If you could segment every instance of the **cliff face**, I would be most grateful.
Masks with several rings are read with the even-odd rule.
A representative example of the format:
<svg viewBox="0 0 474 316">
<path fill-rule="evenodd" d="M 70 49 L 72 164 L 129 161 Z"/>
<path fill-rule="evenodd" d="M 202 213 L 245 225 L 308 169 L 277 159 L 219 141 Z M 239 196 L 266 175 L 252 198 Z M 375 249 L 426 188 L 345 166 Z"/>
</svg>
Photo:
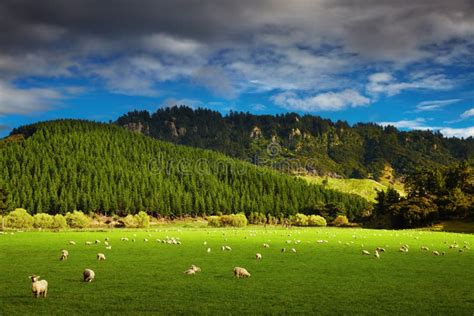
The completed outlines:
<svg viewBox="0 0 474 316">
<path fill-rule="evenodd" d="M 316 116 L 307 115 L 301 116 L 294 113 L 273 116 L 269 115 L 258 116 L 247 113 L 232 112 L 224 117 L 218 112 L 205 109 L 195 110 L 182 106 L 162 109 L 152 114 L 145 111 L 128 113 L 117 120 L 117 124 L 155 138 L 185 145 L 214 150 L 248 161 L 270 161 L 280 169 L 283 162 L 295 166 L 299 173 L 309 172 L 314 174 L 364 178 L 369 177 L 378 178 L 383 175 L 385 166 L 391 166 L 394 170 L 394 174 L 399 176 L 417 168 L 442 166 L 463 160 L 474 161 L 474 139 L 445 139 L 441 134 L 428 131 L 420 131 L 402 132 L 393 127 L 382 127 L 370 123 L 351 126 L 346 122 L 340 121 L 335 122 Z"/>
</svg>

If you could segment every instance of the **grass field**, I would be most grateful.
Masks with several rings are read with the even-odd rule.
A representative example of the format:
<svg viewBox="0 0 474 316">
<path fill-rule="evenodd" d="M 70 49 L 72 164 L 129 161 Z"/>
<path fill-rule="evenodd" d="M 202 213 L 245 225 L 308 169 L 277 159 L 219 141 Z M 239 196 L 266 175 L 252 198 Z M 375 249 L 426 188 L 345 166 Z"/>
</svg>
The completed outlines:
<svg viewBox="0 0 474 316">
<path fill-rule="evenodd" d="M 328 228 L 300 229 L 247 228 L 243 229 L 182 229 L 170 228 L 157 231 L 61 232 L 28 232 L 0 235 L 0 315 L 51 314 L 249 314 L 261 313 L 272 314 L 431 314 L 474 315 L 474 250 L 449 249 L 450 244 L 457 242 L 462 249 L 464 245 L 474 246 L 474 235 L 421 231 L 396 231 Z M 35 273 L 49 282 L 48 298 L 32 298 L 30 276 Z M 234 266 L 246 267 L 252 275 L 249 279 L 234 279 L 232 272 Z M 372 256 L 361 256 L 361 249 L 373 251 L 379 245 L 387 250 L 378 261 Z M 82 272 L 87 267 L 97 272 L 93 283 L 82 283 Z M 182 274 L 192 263 L 202 268 L 202 272 L 192 277 Z M 171 245 L 155 242 L 168 236 L 180 238 L 182 245 Z M 85 245 L 86 241 L 102 240 L 109 236 L 112 249 L 106 250 L 104 244 Z M 58 261 L 62 249 L 68 249 L 71 257 L 66 261 Z M 95 255 L 104 251 L 108 260 L 98 262 Z M 411 247 L 408 253 L 398 252 L 401 243 Z M 262 253 L 263 260 L 258 262 L 254 259 L 256 251 Z M 221 251 L 222 244 L 232 246 L 231 252 Z M 297 253 L 281 252 L 283 247 L 296 249 Z M 433 256 L 431 250 L 447 253 L 443 256 Z M 429 246 L 430 252 L 421 252 L 420 246 Z M 68 245 L 69 240 L 77 241 L 77 245 Z M 129 237 L 130 241 L 120 241 L 120 237 Z M 262 243 L 269 243 L 271 248 L 263 248 Z M 208 246 L 213 250 L 209 253 L 205 252 Z M 316 243 L 322 239 L 328 243 Z"/>
<path fill-rule="evenodd" d="M 375 202 L 376 190 L 387 190 L 388 186 L 378 182 L 370 179 L 347 179 L 327 178 L 328 182 L 327 184 L 327 188 L 346 193 L 350 193 L 359 195 L 372 202 Z M 322 184 L 326 178 L 318 176 L 303 176 L 301 177 L 309 182 L 318 184 Z M 403 188 L 403 185 L 397 182 L 393 186 L 401 195 L 405 195 Z"/>
</svg>

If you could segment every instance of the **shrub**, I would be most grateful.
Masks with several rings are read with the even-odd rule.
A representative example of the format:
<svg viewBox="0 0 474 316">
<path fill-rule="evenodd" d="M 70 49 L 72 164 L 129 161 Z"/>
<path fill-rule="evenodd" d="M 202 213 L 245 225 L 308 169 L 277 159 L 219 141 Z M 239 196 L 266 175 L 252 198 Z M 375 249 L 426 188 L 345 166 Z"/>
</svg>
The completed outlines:
<svg viewBox="0 0 474 316">
<path fill-rule="evenodd" d="M 53 221 L 51 227 L 51 228 L 58 229 L 62 229 L 67 228 L 67 223 L 66 219 L 63 215 L 57 214 L 53 217 Z"/>
<path fill-rule="evenodd" d="M 68 212 L 66 215 L 66 221 L 69 227 L 74 228 L 84 228 L 89 226 L 90 224 L 90 218 L 86 216 L 83 212 L 79 211 L 73 211 L 72 213 Z"/>
<path fill-rule="evenodd" d="M 268 214 L 268 224 L 273 225 L 274 225 L 278 224 L 279 220 L 278 222 L 278 218 L 270 214 Z"/>
<path fill-rule="evenodd" d="M 32 227 L 34 222 L 33 217 L 24 209 L 18 208 L 8 214 L 5 218 L 6 226 L 12 228 L 30 228 Z"/>
<path fill-rule="evenodd" d="M 243 227 L 247 225 L 248 221 L 244 213 L 240 213 L 238 214 L 234 214 L 224 215 L 220 216 L 220 220 L 221 226 L 222 226 Z"/>
<path fill-rule="evenodd" d="M 332 223 L 335 226 L 339 227 L 343 226 L 347 226 L 349 225 L 349 221 L 347 217 L 348 216 L 342 215 L 338 215 L 334 220 Z"/>
<path fill-rule="evenodd" d="M 208 225 L 208 226 L 215 227 L 219 227 L 221 226 L 220 217 L 218 216 L 209 216 L 206 218 Z"/>
<path fill-rule="evenodd" d="M 38 213 L 33 216 L 34 222 L 34 227 L 37 228 L 51 228 L 51 227 L 53 223 L 53 217 L 50 215 L 46 213 Z"/>
<path fill-rule="evenodd" d="M 308 225 L 310 226 L 314 226 L 323 227 L 327 226 L 327 222 L 324 218 L 324 217 L 317 215 L 311 215 L 309 216 L 308 217 Z"/>
<path fill-rule="evenodd" d="M 139 213 L 134 216 L 134 217 L 137 227 L 142 228 L 146 228 L 150 226 L 150 222 L 149 217 L 146 212 L 142 211 L 139 212 Z"/>
<path fill-rule="evenodd" d="M 249 217 L 249 223 L 254 224 L 264 224 L 267 222 L 267 218 L 266 218 L 265 214 L 257 212 L 252 212 Z"/>
<path fill-rule="evenodd" d="M 119 221 L 124 227 L 128 228 L 132 228 L 137 227 L 137 222 L 135 216 L 134 216 L 130 214 L 125 217 L 120 219 Z"/>
<path fill-rule="evenodd" d="M 308 217 L 306 215 L 299 213 L 298 213 L 294 216 L 293 220 L 293 224 L 297 226 L 308 226 Z"/>
</svg>

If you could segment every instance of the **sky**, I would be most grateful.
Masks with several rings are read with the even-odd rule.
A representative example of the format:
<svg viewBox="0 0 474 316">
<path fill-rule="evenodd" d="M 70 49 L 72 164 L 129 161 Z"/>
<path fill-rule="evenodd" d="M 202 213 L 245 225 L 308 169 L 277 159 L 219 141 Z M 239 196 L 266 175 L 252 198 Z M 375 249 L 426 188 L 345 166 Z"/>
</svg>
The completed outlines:
<svg viewBox="0 0 474 316">
<path fill-rule="evenodd" d="M 231 110 L 263 114 L 290 112 L 307 113 L 351 123 L 371 122 L 398 127 L 403 130 L 420 129 L 440 130 L 447 137 L 474 137 L 474 1 L 470 0 L 363 0 L 291 0 L 159 0 L 104 0 L 98 1 L 80 0 L 1 0 L 0 5 L 0 136 L 8 135 L 12 128 L 39 121 L 61 118 L 77 118 L 104 121 L 114 120 L 123 114 L 134 109 L 154 111 L 161 107 L 183 104 L 193 107 L 205 107 L 225 113 Z"/>
</svg>

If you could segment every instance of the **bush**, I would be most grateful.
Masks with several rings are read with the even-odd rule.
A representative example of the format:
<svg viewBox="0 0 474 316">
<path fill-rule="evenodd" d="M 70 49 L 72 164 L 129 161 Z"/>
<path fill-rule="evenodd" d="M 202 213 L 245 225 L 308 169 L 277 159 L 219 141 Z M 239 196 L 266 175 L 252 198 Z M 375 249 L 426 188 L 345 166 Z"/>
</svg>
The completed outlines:
<svg viewBox="0 0 474 316">
<path fill-rule="evenodd" d="M 347 226 L 349 225 L 349 221 L 347 217 L 348 216 L 342 215 L 338 215 L 334 220 L 332 223 L 335 226 L 339 227 L 343 226 Z"/>
<path fill-rule="evenodd" d="M 50 215 L 46 213 L 39 213 L 33 216 L 34 222 L 34 227 L 37 228 L 42 228 L 44 229 L 51 228 L 53 223 L 53 217 Z"/>
<path fill-rule="evenodd" d="M 24 209 L 18 208 L 8 214 L 5 218 L 5 222 L 7 227 L 14 228 L 30 228 L 33 226 L 34 220 L 32 216 Z"/>
<path fill-rule="evenodd" d="M 293 221 L 293 225 L 300 226 L 308 226 L 308 217 L 306 215 L 299 213 L 298 213 L 294 216 Z"/>
<path fill-rule="evenodd" d="M 120 219 L 119 221 L 124 227 L 128 228 L 132 228 L 137 227 L 137 222 L 136 217 L 130 214 L 125 217 Z"/>
<path fill-rule="evenodd" d="M 73 211 L 72 213 L 68 212 L 66 215 L 66 221 L 69 227 L 72 228 L 84 228 L 89 226 L 90 224 L 90 218 L 86 216 L 83 212 L 79 211 Z"/>
<path fill-rule="evenodd" d="M 323 227 L 327 226 L 327 222 L 324 218 L 324 217 L 317 215 L 310 215 L 308 218 L 308 225 L 311 226 Z"/>
<path fill-rule="evenodd" d="M 249 217 L 249 223 L 254 224 L 264 224 L 267 222 L 267 218 L 266 218 L 265 214 L 257 212 L 252 212 Z"/>
<path fill-rule="evenodd" d="M 218 216 L 209 216 L 206 218 L 208 225 L 208 226 L 215 227 L 219 227 L 221 226 L 220 217 Z"/>
<path fill-rule="evenodd" d="M 146 228 L 150 226 L 150 221 L 149 217 L 146 212 L 140 211 L 142 212 L 140 212 L 134 216 L 134 217 L 137 227 L 142 228 Z"/>
<path fill-rule="evenodd" d="M 273 225 L 277 225 L 279 221 L 278 218 L 270 214 L 268 214 L 268 224 Z"/>
<path fill-rule="evenodd" d="M 53 217 L 53 221 L 51 227 L 51 228 L 58 229 L 62 229 L 67 228 L 67 223 L 66 219 L 63 215 L 57 214 Z"/>
<path fill-rule="evenodd" d="M 240 214 L 236 214 L 224 215 L 220 216 L 220 220 L 221 226 L 222 226 L 243 227 L 247 225 L 248 221 L 244 213 L 238 213 Z"/>
</svg>

